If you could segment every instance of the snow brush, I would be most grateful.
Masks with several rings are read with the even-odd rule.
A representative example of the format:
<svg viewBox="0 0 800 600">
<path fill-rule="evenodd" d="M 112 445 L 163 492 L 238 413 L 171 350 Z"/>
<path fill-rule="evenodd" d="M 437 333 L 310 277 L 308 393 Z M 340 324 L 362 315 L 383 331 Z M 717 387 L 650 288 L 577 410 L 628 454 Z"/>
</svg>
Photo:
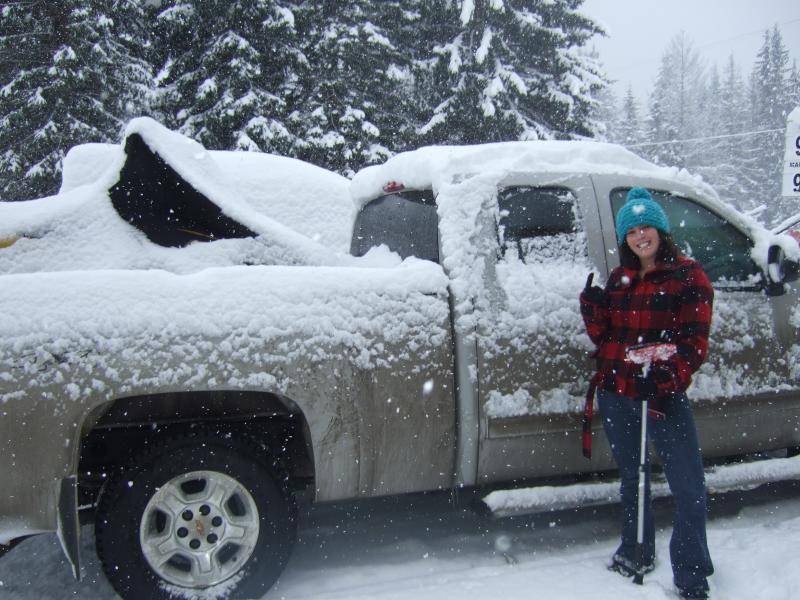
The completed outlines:
<svg viewBox="0 0 800 600">
<path fill-rule="evenodd" d="M 649 483 L 650 467 L 647 457 L 647 421 L 649 405 L 649 401 L 647 397 L 642 401 L 641 424 L 641 433 L 637 498 L 637 536 L 635 554 L 636 571 L 633 580 L 635 584 L 642 585 L 644 573 L 644 523 L 645 495 L 646 487 Z M 628 347 L 626 351 L 626 362 L 641 365 L 642 376 L 647 377 L 652 363 L 667 360 L 677 352 L 676 344 L 666 343 L 648 343 Z"/>
</svg>

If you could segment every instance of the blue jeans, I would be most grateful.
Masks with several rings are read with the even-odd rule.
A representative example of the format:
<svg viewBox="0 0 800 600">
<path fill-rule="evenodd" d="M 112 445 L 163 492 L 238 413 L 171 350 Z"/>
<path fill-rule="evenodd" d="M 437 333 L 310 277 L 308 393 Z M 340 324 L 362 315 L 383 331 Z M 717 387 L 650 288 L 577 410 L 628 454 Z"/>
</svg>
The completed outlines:
<svg viewBox="0 0 800 600">
<path fill-rule="evenodd" d="M 648 439 L 652 441 L 661 460 L 668 483 L 676 504 L 670 548 L 670 553 L 674 582 L 679 588 L 690 588 L 705 584 L 707 576 L 714 572 L 706 541 L 706 493 L 701 454 L 690 403 L 685 394 L 671 396 L 664 405 L 667 419 L 648 418 Z M 603 390 L 598 390 L 598 404 L 604 428 L 620 473 L 621 482 L 622 524 L 622 540 L 617 552 L 632 562 L 635 558 L 637 515 L 638 472 L 641 436 L 641 402 Z M 654 560 L 655 529 L 650 499 L 650 486 L 648 480 L 645 497 L 644 555 L 645 565 Z"/>
</svg>

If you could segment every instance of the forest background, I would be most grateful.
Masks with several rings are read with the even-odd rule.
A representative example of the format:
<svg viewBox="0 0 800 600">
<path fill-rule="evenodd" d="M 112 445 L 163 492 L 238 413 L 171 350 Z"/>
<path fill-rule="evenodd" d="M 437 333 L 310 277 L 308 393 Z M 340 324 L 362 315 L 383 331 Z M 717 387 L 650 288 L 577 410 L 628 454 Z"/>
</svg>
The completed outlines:
<svg viewBox="0 0 800 600">
<path fill-rule="evenodd" d="M 724 199 L 770 223 L 800 211 L 798 200 L 780 197 L 783 144 L 787 112 L 800 104 L 800 74 L 777 25 L 763 33 L 763 44 L 751 64 L 707 65 L 686 34 L 677 33 L 665 50 L 645 107 L 637 102 L 643 91 L 630 89 L 622 98 L 616 98 L 590 39 L 605 32 L 581 10 L 582 0 L 133 0 L 18 0 L 0 3 L 0 199 L 28 199 L 54 194 L 59 188 L 62 158 L 73 145 L 90 142 L 119 142 L 123 126 L 133 117 L 148 115 L 210 148 L 270 152 L 298 158 L 347 175 L 402 151 L 429 144 L 457 144 L 536 139 L 593 139 L 617 142 L 657 164 L 681 167 L 702 175 Z"/>
</svg>

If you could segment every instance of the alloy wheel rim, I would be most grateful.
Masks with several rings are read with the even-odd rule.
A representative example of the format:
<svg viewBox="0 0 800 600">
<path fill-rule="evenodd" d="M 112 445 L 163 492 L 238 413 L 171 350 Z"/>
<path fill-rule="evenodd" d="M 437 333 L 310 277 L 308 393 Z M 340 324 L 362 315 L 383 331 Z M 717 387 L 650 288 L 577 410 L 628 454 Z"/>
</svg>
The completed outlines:
<svg viewBox="0 0 800 600">
<path fill-rule="evenodd" d="M 235 575 L 251 556 L 259 537 L 260 525 L 258 508 L 250 493 L 236 480 L 220 472 L 201 470 L 183 474 L 170 480 L 160 487 L 148 502 L 140 521 L 139 534 L 141 549 L 150 568 L 164 581 L 181 587 L 204 588 L 219 584 Z"/>
</svg>

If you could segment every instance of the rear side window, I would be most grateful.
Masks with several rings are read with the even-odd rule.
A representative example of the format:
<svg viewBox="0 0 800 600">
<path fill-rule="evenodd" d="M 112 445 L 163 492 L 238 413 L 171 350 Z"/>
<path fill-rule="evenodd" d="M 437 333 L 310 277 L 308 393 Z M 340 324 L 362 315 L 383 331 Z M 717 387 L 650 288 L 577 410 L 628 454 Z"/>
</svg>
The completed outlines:
<svg viewBox="0 0 800 600">
<path fill-rule="evenodd" d="M 588 254 L 587 246 L 575 195 L 568 188 L 554 187 L 530 187 L 522 186 L 503 189 L 499 192 L 498 201 L 500 211 L 499 232 L 501 251 L 503 255 L 513 250 L 525 263 L 537 263 L 584 262 Z"/>
<path fill-rule="evenodd" d="M 372 201 L 362 209 L 356 219 L 351 246 L 351 255 L 362 256 L 372 248 L 383 244 L 403 258 L 411 256 L 439 263 L 437 211 L 433 194 L 431 190 L 407 190 L 382 196 Z"/>
<path fill-rule="evenodd" d="M 737 289 L 744 287 L 758 287 L 759 270 L 751 258 L 752 242 L 748 237 L 724 219 L 692 200 L 669 193 L 655 190 L 649 190 L 654 198 L 663 208 L 670 222 L 671 234 L 678 248 L 686 255 L 698 261 L 715 287 L 724 288 L 728 285 Z M 617 188 L 611 192 L 611 199 L 614 216 L 624 203 L 629 188 Z"/>
</svg>

